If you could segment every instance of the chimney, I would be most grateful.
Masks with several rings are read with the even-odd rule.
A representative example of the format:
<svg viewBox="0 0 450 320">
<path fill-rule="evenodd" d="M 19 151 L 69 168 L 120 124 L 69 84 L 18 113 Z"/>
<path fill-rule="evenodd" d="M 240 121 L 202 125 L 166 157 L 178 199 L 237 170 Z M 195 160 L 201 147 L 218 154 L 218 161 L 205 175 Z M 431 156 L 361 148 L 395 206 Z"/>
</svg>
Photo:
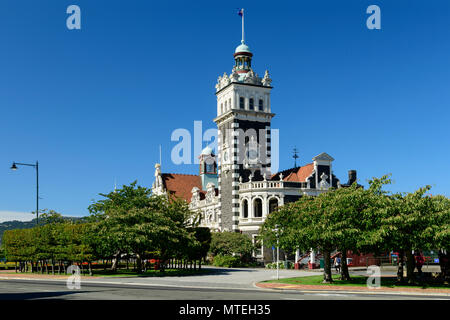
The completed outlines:
<svg viewBox="0 0 450 320">
<path fill-rule="evenodd" d="M 348 180 L 347 184 L 350 185 L 357 181 L 357 171 L 355 170 L 349 170 L 348 173 Z"/>
</svg>

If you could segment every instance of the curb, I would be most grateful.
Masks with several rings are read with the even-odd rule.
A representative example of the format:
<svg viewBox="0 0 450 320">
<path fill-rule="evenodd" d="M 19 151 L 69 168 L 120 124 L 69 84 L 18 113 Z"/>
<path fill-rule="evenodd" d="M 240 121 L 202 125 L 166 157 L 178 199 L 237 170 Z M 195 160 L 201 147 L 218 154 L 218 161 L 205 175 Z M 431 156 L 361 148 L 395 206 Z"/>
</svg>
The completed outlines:
<svg viewBox="0 0 450 320">
<path fill-rule="evenodd" d="M 376 294 L 387 295 L 408 295 L 433 296 L 437 296 L 450 297 L 450 289 L 448 293 L 438 292 L 432 292 L 398 291 L 386 291 L 382 289 L 373 289 L 369 291 L 368 289 L 360 289 L 360 287 L 349 287 L 348 291 L 347 289 L 331 288 L 325 288 L 324 286 L 316 285 L 308 285 L 308 289 L 301 286 L 285 284 L 287 286 L 265 287 L 261 282 L 257 283 L 255 282 L 253 285 L 258 288 L 266 290 L 279 291 L 295 291 L 311 293 L 325 292 L 340 293 L 365 294 L 371 294 L 378 295 Z"/>
</svg>

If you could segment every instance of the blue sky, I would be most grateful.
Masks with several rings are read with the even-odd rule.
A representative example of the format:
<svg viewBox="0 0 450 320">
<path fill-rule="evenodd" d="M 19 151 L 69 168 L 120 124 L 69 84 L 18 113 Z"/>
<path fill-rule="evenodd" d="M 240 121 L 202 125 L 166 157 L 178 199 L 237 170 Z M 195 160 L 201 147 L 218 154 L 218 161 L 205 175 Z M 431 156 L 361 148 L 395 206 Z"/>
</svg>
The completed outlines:
<svg viewBox="0 0 450 320">
<path fill-rule="evenodd" d="M 333 170 L 342 182 L 346 182 L 348 169 L 357 169 L 361 184 L 371 177 L 391 173 L 395 183 L 389 188 L 394 191 L 411 191 L 428 184 L 433 185 L 432 194 L 450 194 L 450 135 L 449 131 L 450 69 L 450 2 L 418 0 L 375 1 L 354 0 L 340 1 L 143 1 L 63 0 L 19 1 L 5 0 L 0 3 L 0 147 L 0 212 L 17 212 L 18 217 L 35 209 L 35 176 L 32 168 L 22 167 L 14 172 L 9 169 L 12 162 L 40 162 L 41 207 L 55 210 L 71 216 L 82 216 L 93 199 L 99 199 L 98 193 L 112 191 L 115 179 L 119 185 L 138 180 L 139 184 L 150 187 L 153 181 L 154 165 L 159 159 L 159 144 L 163 145 L 163 172 L 197 173 L 197 165 L 173 165 L 169 153 L 175 145 L 170 139 L 173 129 L 184 128 L 193 131 L 194 121 L 203 121 L 203 129 L 213 128 L 216 106 L 214 86 L 219 75 L 232 70 L 234 48 L 240 43 L 241 25 L 236 9 L 244 6 L 246 14 L 246 40 L 254 54 L 253 67 L 261 76 L 267 68 L 273 77 L 272 110 L 276 114 L 271 126 L 280 130 L 280 169 L 293 167 L 292 148 L 298 147 L 301 164 L 309 163 L 315 155 L 325 151 L 334 157 Z M 67 30 L 66 25 L 66 8 L 73 3 L 81 7 L 82 30 Z M 381 30 L 368 30 L 366 9 L 371 3 L 381 7 Z"/>
</svg>

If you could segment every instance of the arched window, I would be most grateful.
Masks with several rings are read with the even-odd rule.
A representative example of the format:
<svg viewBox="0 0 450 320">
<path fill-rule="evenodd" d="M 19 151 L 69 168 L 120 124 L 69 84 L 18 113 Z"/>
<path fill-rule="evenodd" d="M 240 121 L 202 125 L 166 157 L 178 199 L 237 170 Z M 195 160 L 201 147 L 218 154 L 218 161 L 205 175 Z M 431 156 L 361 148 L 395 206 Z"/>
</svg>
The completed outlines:
<svg viewBox="0 0 450 320">
<path fill-rule="evenodd" d="M 220 111 L 222 114 L 224 110 L 223 109 L 223 104 L 222 103 L 220 107 Z"/>
<path fill-rule="evenodd" d="M 254 201 L 254 217 L 262 217 L 262 200 L 260 198 L 256 198 Z"/>
<path fill-rule="evenodd" d="M 278 205 L 278 200 L 276 198 L 272 198 L 271 200 L 270 198 L 269 205 L 269 213 L 271 213 L 277 209 Z"/>
<path fill-rule="evenodd" d="M 254 100 L 255 99 L 251 98 L 249 100 L 249 108 L 250 110 L 254 110 Z"/>
<path fill-rule="evenodd" d="M 248 201 L 245 199 L 242 203 L 242 212 L 243 218 L 248 218 Z"/>
</svg>

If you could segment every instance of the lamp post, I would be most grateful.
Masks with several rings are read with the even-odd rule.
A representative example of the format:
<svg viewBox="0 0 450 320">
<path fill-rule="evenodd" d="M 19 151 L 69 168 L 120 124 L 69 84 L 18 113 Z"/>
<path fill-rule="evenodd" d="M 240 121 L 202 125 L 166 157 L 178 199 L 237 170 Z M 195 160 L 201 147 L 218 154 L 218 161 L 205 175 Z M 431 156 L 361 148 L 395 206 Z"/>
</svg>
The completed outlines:
<svg viewBox="0 0 450 320">
<path fill-rule="evenodd" d="M 279 280 L 279 237 L 278 230 L 279 232 L 278 225 L 276 225 L 274 231 L 276 232 L 277 242 L 277 258 L 276 262 L 277 268 L 277 280 Z"/>
<path fill-rule="evenodd" d="M 37 225 L 39 225 L 39 169 L 38 162 L 37 160 L 35 164 L 30 164 L 13 162 L 13 163 L 10 169 L 14 171 L 18 169 L 17 166 L 17 165 L 28 166 L 34 167 L 36 170 L 36 209 Z"/>
</svg>

